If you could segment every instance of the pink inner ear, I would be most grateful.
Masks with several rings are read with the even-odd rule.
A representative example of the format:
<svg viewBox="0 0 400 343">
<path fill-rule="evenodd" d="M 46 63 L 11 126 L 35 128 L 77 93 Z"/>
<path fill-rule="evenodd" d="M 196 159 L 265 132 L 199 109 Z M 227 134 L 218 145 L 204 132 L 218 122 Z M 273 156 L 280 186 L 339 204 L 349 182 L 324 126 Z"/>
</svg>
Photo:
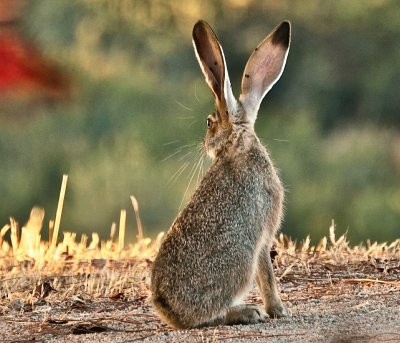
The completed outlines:
<svg viewBox="0 0 400 343">
<path fill-rule="evenodd" d="M 246 66 L 242 83 L 242 94 L 246 94 L 251 92 L 254 96 L 263 97 L 265 94 L 279 78 L 283 70 L 287 53 L 287 50 L 281 45 L 276 45 L 272 44 L 271 40 L 267 39 L 253 52 Z"/>
<path fill-rule="evenodd" d="M 282 69 L 282 64 L 285 57 L 285 51 L 280 48 L 282 47 L 276 46 L 275 48 L 270 50 L 268 54 L 262 55 L 258 58 L 256 57 L 256 62 L 250 69 L 245 71 L 250 74 L 248 78 L 248 82 L 250 82 L 253 88 L 253 93 L 259 97 L 263 97 L 266 92 L 270 89 L 280 76 Z M 250 78 L 254 78 L 251 80 Z"/>
<path fill-rule="evenodd" d="M 249 59 L 244 72 L 242 83 L 240 99 L 245 108 L 255 116 L 262 100 L 265 95 L 277 81 L 283 72 L 290 43 L 290 26 L 289 22 L 283 22 L 257 47 Z"/>
</svg>

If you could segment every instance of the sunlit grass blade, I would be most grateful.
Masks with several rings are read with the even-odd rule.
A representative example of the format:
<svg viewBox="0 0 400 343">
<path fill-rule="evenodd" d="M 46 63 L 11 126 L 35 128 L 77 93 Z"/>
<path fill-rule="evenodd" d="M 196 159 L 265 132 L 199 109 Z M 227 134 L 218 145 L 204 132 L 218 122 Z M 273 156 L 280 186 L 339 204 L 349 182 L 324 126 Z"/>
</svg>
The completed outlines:
<svg viewBox="0 0 400 343">
<path fill-rule="evenodd" d="M 118 249 L 121 253 L 124 248 L 125 239 L 126 229 L 126 210 L 121 210 L 120 216 L 119 231 L 119 240 Z"/>
<path fill-rule="evenodd" d="M 52 248 L 55 248 L 57 242 L 59 231 L 60 226 L 63 207 L 66 189 L 68 179 L 68 175 L 63 175 L 62 183 L 59 198 L 55 221 L 54 228 L 51 245 Z"/>
<path fill-rule="evenodd" d="M 139 242 L 143 240 L 143 231 L 140 217 L 139 212 L 139 205 L 137 200 L 132 194 L 130 197 L 134 211 L 137 225 L 138 230 L 138 234 L 137 238 Z"/>
</svg>

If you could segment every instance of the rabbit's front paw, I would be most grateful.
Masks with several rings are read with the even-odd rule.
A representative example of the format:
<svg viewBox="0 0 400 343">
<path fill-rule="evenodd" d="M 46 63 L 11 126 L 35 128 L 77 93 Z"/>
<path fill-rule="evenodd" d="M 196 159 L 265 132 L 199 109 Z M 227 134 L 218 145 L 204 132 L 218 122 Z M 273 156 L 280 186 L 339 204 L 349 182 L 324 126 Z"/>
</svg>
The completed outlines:
<svg viewBox="0 0 400 343">
<path fill-rule="evenodd" d="M 292 313 L 290 309 L 284 306 L 283 305 L 282 303 L 278 303 L 268 309 L 267 312 L 270 317 L 270 318 L 274 318 L 291 317 L 292 315 Z"/>
</svg>

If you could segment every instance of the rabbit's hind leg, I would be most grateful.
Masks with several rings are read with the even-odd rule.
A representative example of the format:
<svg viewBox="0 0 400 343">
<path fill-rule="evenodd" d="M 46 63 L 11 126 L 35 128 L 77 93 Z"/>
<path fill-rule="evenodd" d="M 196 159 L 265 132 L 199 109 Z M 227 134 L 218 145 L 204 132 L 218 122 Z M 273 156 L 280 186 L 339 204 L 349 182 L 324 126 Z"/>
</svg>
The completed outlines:
<svg viewBox="0 0 400 343">
<path fill-rule="evenodd" d="M 263 308 L 259 306 L 255 305 L 247 304 L 242 304 L 231 307 L 227 310 L 226 314 L 217 317 L 210 321 L 204 322 L 194 327 L 206 327 L 210 326 L 212 327 L 222 325 L 247 325 L 251 324 L 264 323 L 268 317 Z"/>
<path fill-rule="evenodd" d="M 268 316 L 262 307 L 255 305 L 247 304 L 238 305 L 233 307 L 229 309 L 223 321 L 222 325 L 254 324 L 261 323 L 265 322 L 265 321 Z"/>
</svg>

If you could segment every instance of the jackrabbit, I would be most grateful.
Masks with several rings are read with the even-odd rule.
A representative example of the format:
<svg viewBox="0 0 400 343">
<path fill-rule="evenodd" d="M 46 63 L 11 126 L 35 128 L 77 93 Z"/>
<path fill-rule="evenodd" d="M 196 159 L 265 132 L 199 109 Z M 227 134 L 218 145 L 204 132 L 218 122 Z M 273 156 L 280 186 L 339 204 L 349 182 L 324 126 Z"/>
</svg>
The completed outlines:
<svg viewBox="0 0 400 343">
<path fill-rule="evenodd" d="M 216 111 L 207 117 L 207 131 L 204 141 L 205 151 L 213 158 L 213 162 L 188 204 L 179 214 L 166 234 L 152 268 L 151 283 L 152 299 L 156 310 L 164 321 L 176 328 L 188 328 L 220 325 L 251 324 L 265 321 L 267 314 L 271 317 L 291 316 L 291 312 L 284 307 L 279 297 L 270 256 L 270 245 L 282 219 L 284 191 L 272 162 L 265 148 L 260 142 L 254 130 L 254 125 L 261 100 L 282 74 L 290 46 L 290 23 L 285 21 L 275 28 L 259 45 L 252 54 L 245 68 L 241 86 L 241 94 L 237 102 L 232 92 L 223 51 L 214 32 L 206 22 L 198 20 L 193 29 L 193 44 L 198 61 L 216 101 Z M 257 283 L 266 309 L 253 305 L 242 304 L 242 300 L 252 287 L 255 279 Z"/>
</svg>

